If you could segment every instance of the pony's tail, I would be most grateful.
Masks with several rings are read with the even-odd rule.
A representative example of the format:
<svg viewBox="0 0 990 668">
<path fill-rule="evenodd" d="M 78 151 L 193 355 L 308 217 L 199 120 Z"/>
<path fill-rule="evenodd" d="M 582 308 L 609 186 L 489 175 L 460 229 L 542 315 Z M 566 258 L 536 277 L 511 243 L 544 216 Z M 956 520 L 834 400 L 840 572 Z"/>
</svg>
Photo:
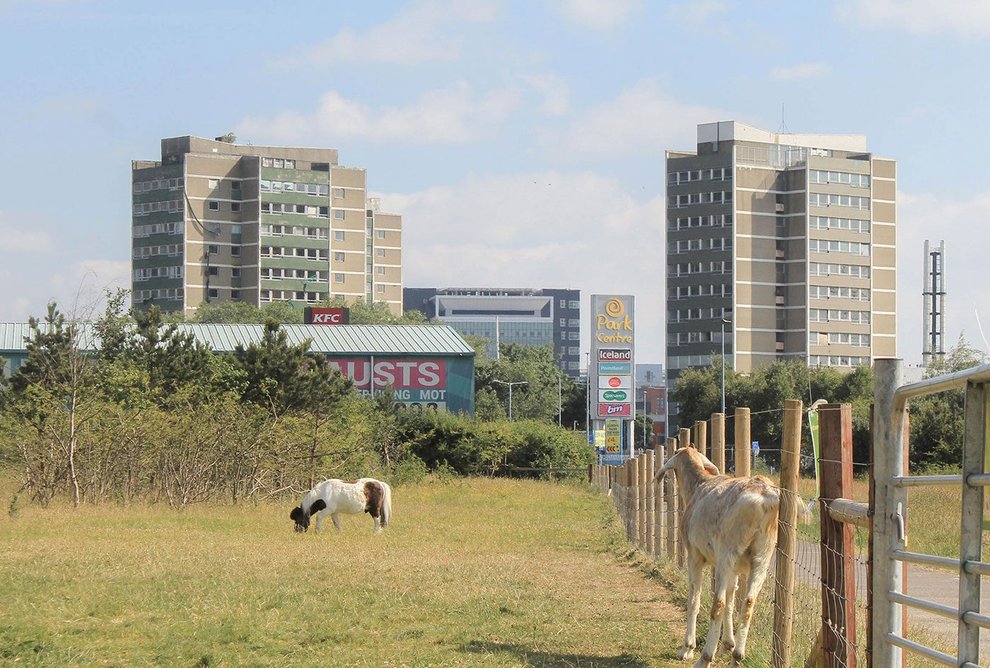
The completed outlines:
<svg viewBox="0 0 990 668">
<path fill-rule="evenodd" d="M 380 523 L 383 528 L 388 526 L 391 518 L 392 509 L 391 508 L 391 501 L 392 495 L 390 486 L 386 483 L 382 481 L 383 493 L 384 491 L 380 517 Z"/>
</svg>

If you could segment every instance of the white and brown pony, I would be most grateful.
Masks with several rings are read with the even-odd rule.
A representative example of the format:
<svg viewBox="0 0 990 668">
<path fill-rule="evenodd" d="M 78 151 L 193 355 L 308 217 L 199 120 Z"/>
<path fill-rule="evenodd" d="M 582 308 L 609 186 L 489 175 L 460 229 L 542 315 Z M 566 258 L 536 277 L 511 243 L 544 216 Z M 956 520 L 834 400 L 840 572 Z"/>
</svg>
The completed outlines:
<svg viewBox="0 0 990 668">
<path fill-rule="evenodd" d="M 382 528 L 388 526 L 391 515 L 391 488 L 387 483 L 371 478 L 362 478 L 356 481 L 344 481 L 337 479 L 328 479 L 318 484 L 304 496 L 298 507 L 292 509 L 289 516 L 295 523 L 295 532 L 307 532 L 312 516 L 316 517 L 316 532 L 321 531 L 323 521 L 328 514 L 338 532 L 342 531 L 339 514 L 353 514 L 368 513 L 374 518 L 375 534 L 380 533 Z"/>
</svg>

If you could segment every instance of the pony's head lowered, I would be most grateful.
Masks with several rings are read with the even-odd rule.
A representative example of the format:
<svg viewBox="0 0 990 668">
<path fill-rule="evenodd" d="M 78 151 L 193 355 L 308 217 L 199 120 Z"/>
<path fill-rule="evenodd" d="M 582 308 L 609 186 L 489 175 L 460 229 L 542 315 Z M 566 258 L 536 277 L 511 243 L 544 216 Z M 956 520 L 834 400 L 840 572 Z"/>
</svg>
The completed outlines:
<svg viewBox="0 0 990 668">
<path fill-rule="evenodd" d="M 295 522 L 294 530 L 297 532 L 305 532 L 309 529 L 311 515 L 326 508 L 326 502 L 322 499 L 317 499 L 308 509 L 304 509 L 301 505 L 292 509 L 289 518 Z"/>
</svg>

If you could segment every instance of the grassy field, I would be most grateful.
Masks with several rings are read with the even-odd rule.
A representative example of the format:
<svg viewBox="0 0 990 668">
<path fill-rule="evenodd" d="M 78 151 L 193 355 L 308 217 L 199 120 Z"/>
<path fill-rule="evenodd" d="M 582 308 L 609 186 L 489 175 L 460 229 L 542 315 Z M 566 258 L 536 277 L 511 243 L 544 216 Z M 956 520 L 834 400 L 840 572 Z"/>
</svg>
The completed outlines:
<svg viewBox="0 0 990 668">
<path fill-rule="evenodd" d="M 908 489 L 907 520 L 907 544 L 910 551 L 940 556 L 958 558 L 961 529 L 961 486 L 932 486 Z M 853 480 L 852 500 L 866 502 L 868 498 L 868 482 L 860 477 Z M 815 540 L 820 535 L 816 512 L 815 522 L 799 527 L 801 538 Z M 813 479 L 802 478 L 798 486 L 805 501 L 815 497 L 815 483 Z M 857 531 L 858 547 L 866 548 L 866 531 Z M 990 532 L 983 532 L 983 543 L 985 548 L 990 547 Z"/>
<path fill-rule="evenodd" d="M 0 518 L 0 664 L 35 666 L 619 666 L 642 667 L 684 665 L 675 659 L 683 627 L 683 612 L 669 602 L 671 591 L 644 576 L 642 563 L 628 552 L 608 500 L 583 486 L 525 481 L 476 479 L 405 486 L 395 489 L 394 525 L 376 538 L 369 517 L 345 518 L 343 534 L 295 535 L 287 516 L 292 502 L 240 507 L 195 507 L 180 513 L 161 507 L 40 508 L 26 505 Z M 3 489 L 5 506 L 13 490 Z"/>
</svg>

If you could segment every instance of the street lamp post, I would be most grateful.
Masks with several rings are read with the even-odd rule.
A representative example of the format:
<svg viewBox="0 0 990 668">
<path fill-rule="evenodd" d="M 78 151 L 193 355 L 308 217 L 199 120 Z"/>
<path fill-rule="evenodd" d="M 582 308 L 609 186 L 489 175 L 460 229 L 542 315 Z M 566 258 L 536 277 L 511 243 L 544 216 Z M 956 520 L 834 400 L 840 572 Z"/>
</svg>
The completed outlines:
<svg viewBox="0 0 990 668">
<path fill-rule="evenodd" d="M 498 380 L 493 380 L 493 382 L 508 386 L 509 390 L 508 412 L 509 422 L 513 421 L 512 401 L 513 385 L 527 385 L 528 381 L 520 381 L 510 382 Z"/>
<path fill-rule="evenodd" d="M 722 317 L 721 322 L 721 412 L 724 416 L 726 410 L 725 401 L 725 326 L 732 323 L 728 320 Z"/>
</svg>

